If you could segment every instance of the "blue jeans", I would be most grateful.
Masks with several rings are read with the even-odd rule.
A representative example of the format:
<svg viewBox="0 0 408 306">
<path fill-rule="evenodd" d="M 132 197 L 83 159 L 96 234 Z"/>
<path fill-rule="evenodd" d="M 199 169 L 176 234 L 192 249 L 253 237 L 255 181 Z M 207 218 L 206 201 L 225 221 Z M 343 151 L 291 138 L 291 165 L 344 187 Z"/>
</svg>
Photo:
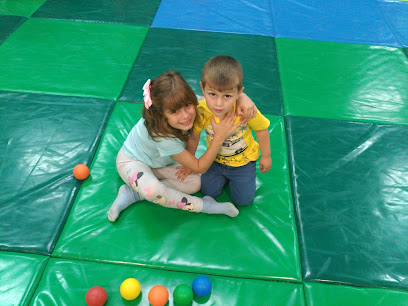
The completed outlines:
<svg viewBox="0 0 408 306">
<path fill-rule="evenodd" d="M 229 182 L 230 188 L 230 196 L 234 205 L 247 205 L 251 204 L 255 196 L 256 182 L 256 161 L 253 161 L 241 167 L 235 167 L 224 165 L 214 162 L 208 170 L 201 177 L 201 190 L 203 194 L 216 198 L 222 191 L 227 182 Z"/>
</svg>

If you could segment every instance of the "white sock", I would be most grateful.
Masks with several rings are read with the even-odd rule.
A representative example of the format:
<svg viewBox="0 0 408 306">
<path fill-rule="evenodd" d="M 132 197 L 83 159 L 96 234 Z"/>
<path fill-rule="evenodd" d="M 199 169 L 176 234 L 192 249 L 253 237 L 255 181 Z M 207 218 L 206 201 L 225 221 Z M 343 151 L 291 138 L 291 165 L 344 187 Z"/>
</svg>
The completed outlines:
<svg viewBox="0 0 408 306">
<path fill-rule="evenodd" d="M 139 194 L 130 187 L 125 184 L 120 187 L 117 197 L 111 206 L 108 212 L 108 217 L 109 221 L 114 222 L 118 217 L 121 212 L 134 203 L 140 200 L 140 198 Z"/>
<path fill-rule="evenodd" d="M 231 217 L 236 217 L 239 213 L 239 211 L 232 203 L 228 202 L 217 202 L 216 200 L 209 196 L 205 196 L 202 198 L 203 202 L 203 207 L 201 212 L 209 214 L 223 214 L 227 215 Z"/>
</svg>

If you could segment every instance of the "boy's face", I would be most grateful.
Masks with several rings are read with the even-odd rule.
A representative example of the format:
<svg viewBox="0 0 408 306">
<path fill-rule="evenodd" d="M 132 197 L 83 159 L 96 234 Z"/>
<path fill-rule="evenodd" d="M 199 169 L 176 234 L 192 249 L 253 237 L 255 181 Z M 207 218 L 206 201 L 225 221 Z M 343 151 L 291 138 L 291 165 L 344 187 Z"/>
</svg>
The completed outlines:
<svg viewBox="0 0 408 306">
<path fill-rule="evenodd" d="M 238 91 L 237 86 L 229 90 L 221 91 L 214 89 L 210 84 L 206 84 L 204 88 L 203 87 L 200 81 L 200 85 L 208 107 L 212 113 L 221 119 L 234 107 L 235 100 L 236 101 L 242 92 L 244 88 Z"/>
</svg>

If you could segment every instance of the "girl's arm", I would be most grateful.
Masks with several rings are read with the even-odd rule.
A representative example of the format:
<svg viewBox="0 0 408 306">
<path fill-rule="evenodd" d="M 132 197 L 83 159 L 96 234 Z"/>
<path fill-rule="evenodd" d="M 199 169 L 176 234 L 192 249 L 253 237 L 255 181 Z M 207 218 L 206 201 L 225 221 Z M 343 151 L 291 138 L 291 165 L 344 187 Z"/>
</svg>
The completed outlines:
<svg viewBox="0 0 408 306">
<path fill-rule="evenodd" d="M 196 172 L 201 173 L 205 173 L 211 165 L 215 159 L 219 150 L 221 147 L 226 137 L 232 133 L 237 127 L 240 124 L 234 125 L 236 118 L 232 109 L 219 123 L 215 123 L 214 117 L 211 117 L 211 123 L 213 128 L 214 134 L 213 140 L 205 153 L 198 159 L 189 151 L 186 149 L 178 154 L 172 155 L 172 158 L 182 165 Z"/>
<path fill-rule="evenodd" d="M 236 107 L 236 114 L 237 116 L 241 116 L 241 123 L 245 123 L 256 116 L 257 112 L 257 109 L 254 103 L 246 94 L 242 92 L 237 100 Z"/>
</svg>

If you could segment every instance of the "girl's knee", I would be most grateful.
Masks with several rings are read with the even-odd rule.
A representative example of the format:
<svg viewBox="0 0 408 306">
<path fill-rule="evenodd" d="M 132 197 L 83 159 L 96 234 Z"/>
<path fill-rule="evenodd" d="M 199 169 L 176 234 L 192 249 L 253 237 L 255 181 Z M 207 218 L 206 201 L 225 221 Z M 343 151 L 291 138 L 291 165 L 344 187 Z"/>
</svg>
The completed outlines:
<svg viewBox="0 0 408 306">
<path fill-rule="evenodd" d="M 197 192 L 200 191 L 201 187 L 201 177 L 198 175 L 194 175 L 192 174 L 188 176 L 185 181 L 186 185 L 186 189 L 187 189 L 186 193 L 188 194 L 192 194 Z"/>
</svg>

